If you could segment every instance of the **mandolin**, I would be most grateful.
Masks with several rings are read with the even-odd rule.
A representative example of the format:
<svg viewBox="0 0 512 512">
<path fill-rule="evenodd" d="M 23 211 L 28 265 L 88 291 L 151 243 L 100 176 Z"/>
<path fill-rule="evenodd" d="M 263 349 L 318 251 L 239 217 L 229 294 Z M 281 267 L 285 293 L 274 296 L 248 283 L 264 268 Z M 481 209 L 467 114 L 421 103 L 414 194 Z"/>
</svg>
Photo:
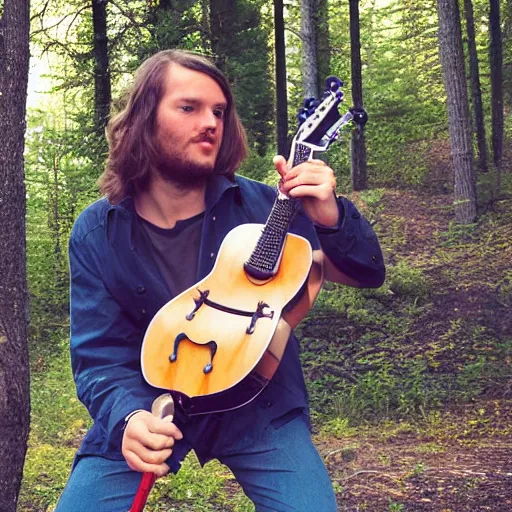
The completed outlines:
<svg viewBox="0 0 512 512">
<path fill-rule="evenodd" d="M 285 196 L 280 190 L 265 224 L 243 224 L 231 230 L 222 242 L 213 270 L 205 278 L 164 305 L 153 318 L 145 333 L 141 354 L 142 371 L 147 382 L 154 387 L 170 390 L 176 402 L 187 415 L 205 414 L 238 408 L 251 401 L 263 390 L 274 374 L 281 360 L 291 331 L 309 311 L 322 285 L 323 279 L 321 263 L 314 261 L 311 246 L 305 238 L 288 232 L 289 226 L 300 206 L 300 200 Z M 325 151 L 338 136 L 340 129 L 355 117 L 351 110 L 342 117 L 337 109 L 343 98 L 342 83 L 336 76 L 326 79 L 327 89 L 320 100 L 307 99 L 299 114 L 299 128 L 292 142 L 289 163 L 290 168 L 311 159 L 315 151 Z"/>
</svg>

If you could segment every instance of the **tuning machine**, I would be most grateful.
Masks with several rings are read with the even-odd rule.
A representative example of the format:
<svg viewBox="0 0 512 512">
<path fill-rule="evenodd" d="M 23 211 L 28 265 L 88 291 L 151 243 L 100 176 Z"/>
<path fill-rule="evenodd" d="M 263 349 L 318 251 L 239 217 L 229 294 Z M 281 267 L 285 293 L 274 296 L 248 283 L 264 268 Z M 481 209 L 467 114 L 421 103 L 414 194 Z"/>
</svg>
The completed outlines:
<svg viewBox="0 0 512 512">
<path fill-rule="evenodd" d="M 365 109 L 363 108 L 359 108 L 351 107 L 349 110 L 352 115 L 352 120 L 353 122 L 361 127 L 365 127 L 364 126 L 368 120 L 368 115 Z"/>
<path fill-rule="evenodd" d="M 310 116 L 314 113 L 316 108 L 320 105 L 321 101 L 320 101 L 313 97 L 309 97 L 304 100 L 304 104 L 302 108 L 298 111 L 298 121 L 300 125 Z"/>
</svg>

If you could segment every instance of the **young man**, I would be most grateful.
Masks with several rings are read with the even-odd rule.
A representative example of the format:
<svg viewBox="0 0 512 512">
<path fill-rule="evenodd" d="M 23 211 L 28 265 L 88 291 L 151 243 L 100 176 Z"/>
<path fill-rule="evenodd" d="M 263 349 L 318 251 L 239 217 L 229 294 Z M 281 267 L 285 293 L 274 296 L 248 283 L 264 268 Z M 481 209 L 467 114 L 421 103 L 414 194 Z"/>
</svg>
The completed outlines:
<svg viewBox="0 0 512 512">
<path fill-rule="evenodd" d="M 106 197 L 86 208 L 76 221 L 69 244 L 71 283 L 71 357 L 78 395 L 95 421 L 78 451 L 72 472 L 56 511 L 129 511 L 143 471 L 161 475 L 177 470 L 188 451 L 194 449 L 202 464 L 215 457 L 230 468 L 258 511 L 335 512 L 336 504 L 328 474 L 312 443 L 309 430 L 307 399 L 299 358 L 298 343 L 292 333 L 282 361 L 271 382 L 259 396 L 243 408 L 227 412 L 186 418 L 178 410 L 174 422 L 154 417 L 149 411 L 153 400 L 163 392 L 145 383 L 140 366 L 140 350 L 144 332 L 155 313 L 168 301 L 206 276 L 212 269 L 223 238 L 237 225 L 250 222 L 265 223 L 277 193 L 268 186 L 234 175 L 246 154 L 246 142 L 227 80 L 209 60 L 188 52 L 171 50 L 158 53 L 146 61 L 137 72 L 124 109 L 112 119 L 108 131 L 110 155 L 100 186 Z M 346 198 L 336 198 L 334 173 L 325 163 L 315 160 L 288 169 L 284 157 L 275 157 L 275 168 L 281 176 L 281 192 L 301 199 L 303 210 L 295 217 L 290 230 L 307 238 L 314 249 L 314 260 L 322 265 L 325 279 L 353 286 L 380 287 L 385 277 L 379 242 L 369 224 Z"/>
</svg>

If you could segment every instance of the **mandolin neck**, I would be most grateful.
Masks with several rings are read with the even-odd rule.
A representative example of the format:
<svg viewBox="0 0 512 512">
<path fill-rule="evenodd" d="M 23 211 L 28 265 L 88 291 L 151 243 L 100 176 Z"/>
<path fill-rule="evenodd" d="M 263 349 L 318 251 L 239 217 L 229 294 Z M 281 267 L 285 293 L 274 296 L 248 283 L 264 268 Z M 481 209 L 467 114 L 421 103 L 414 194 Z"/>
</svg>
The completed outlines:
<svg viewBox="0 0 512 512">
<path fill-rule="evenodd" d="M 288 197 L 279 190 L 278 195 L 255 248 L 249 259 L 244 266 L 245 271 L 253 278 L 259 280 L 266 280 L 272 278 L 278 271 L 281 257 L 288 230 L 292 221 L 300 207 L 300 199 Z M 290 157 L 291 168 L 310 159 L 312 155 L 312 151 L 309 147 L 294 141 L 292 145 L 292 149 L 293 159 Z"/>
</svg>

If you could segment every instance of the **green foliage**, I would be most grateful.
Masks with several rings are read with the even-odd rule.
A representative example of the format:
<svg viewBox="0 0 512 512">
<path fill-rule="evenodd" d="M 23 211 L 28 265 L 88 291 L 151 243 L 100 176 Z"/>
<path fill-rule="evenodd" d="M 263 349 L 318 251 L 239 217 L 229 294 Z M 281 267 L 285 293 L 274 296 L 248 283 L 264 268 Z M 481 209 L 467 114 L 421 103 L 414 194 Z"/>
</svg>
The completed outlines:
<svg viewBox="0 0 512 512">
<path fill-rule="evenodd" d="M 261 156 L 255 151 L 250 151 L 248 157 L 243 163 L 239 171 L 240 174 L 251 179 L 263 182 L 273 186 L 277 184 L 279 176 L 273 164 L 273 159 L 274 153 L 270 152 L 263 156 Z"/>
<path fill-rule="evenodd" d="M 429 296 L 430 290 L 430 284 L 422 269 L 411 267 L 405 260 L 401 260 L 396 265 L 388 267 L 387 276 L 387 283 L 391 291 L 398 296 L 409 297 L 415 300 L 424 300 Z"/>
<path fill-rule="evenodd" d="M 78 443 L 90 424 L 90 420 L 87 413 L 77 398 L 70 368 L 68 341 L 68 324 L 55 329 L 51 337 L 47 334 L 43 340 L 32 335 L 30 342 L 31 372 L 31 428 L 28 451 L 24 471 L 24 478 L 20 496 L 19 511 L 44 510 L 55 504 L 63 489 L 68 476 Z"/>
<path fill-rule="evenodd" d="M 35 111 L 29 118 L 29 126 L 27 132 L 26 173 L 27 207 L 27 270 L 30 292 L 31 324 L 38 338 L 45 329 L 53 329 L 65 322 L 68 308 L 68 282 L 67 241 L 74 221 L 79 212 L 98 195 L 95 182 L 99 174 L 98 161 L 102 158 L 101 149 L 102 142 L 94 133 L 86 133 L 77 125 L 62 129 L 58 126 L 58 121 L 49 114 L 45 117 Z"/>
<path fill-rule="evenodd" d="M 326 436 L 330 436 L 344 438 L 349 437 L 355 434 L 356 430 L 350 426 L 350 422 L 346 417 L 342 417 L 344 411 L 339 411 L 339 415 L 338 415 L 331 419 L 326 421 L 322 426 L 321 431 L 322 435 Z"/>
<path fill-rule="evenodd" d="M 386 8 L 367 7 L 362 10 L 364 102 L 369 114 L 369 121 L 366 126 L 366 133 L 369 175 L 371 183 L 384 183 L 390 185 L 420 185 L 426 180 L 429 170 L 427 163 L 431 141 L 446 130 L 446 120 L 444 92 L 437 50 L 435 2 L 427 1 L 414 4 L 414 11 L 411 3 L 393 2 Z"/>
<path fill-rule="evenodd" d="M 194 1 L 185 0 L 177 2 L 172 6 L 167 2 L 148 4 L 147 8 L 143 15 L 145 19 L 145 26 L 150 36 L 136 47 L 137 60 L 131 64 L 136 66 L 149 57 L 161 50 L 179 48 L 206 53 L 210 53 L 209 45 L 202 32 L 201 21 L 201 11 Z"/>
<path fill-rule="evenodd" d="M 31 346 L 32 374 L 31 419 L 31 435 L 39 443 L 51 446 L 74 445 L 78 436 L 83 434 L 90 425 L 90 419 L 87 412 L 79 402 L 77 398 L 70 367 L 69 352 L 68 325 L 55 330 L 55 333 L 40 346 L 35 346 L 41 341 L 32 339 Z"/>
<path fill-rule="evenodd" d="M 507 271 L 503 277 L 502 281 L 498 285 L 497 289 L 498 299 L 500 303 L 506 307 L 512 307 L 512 271 Z"/>
<path fill-rule="evenodd" d="M 451 246 L 455 246 L 462 242 L 470 240 L 472 235 L 476 232 L 477 228 L 477 224 L 470 224 L 460 225 L 451 220 L 448 226 L 448 231 L 442 232 L 440 234 L 442 240 L 441 245 L 450 247 Z"/>
<path fill-rule="evenodd" d="M 384 418 L 427 417 L 430 411 L 444 404 L 464 403 L 488 393 L 498 393 L 510 372 L 512 350 L 506 315 L 512 276 L 508 268 L 510 241 L 510 215 L 507 210 L 482 217 L 477 225 L 460 228 L 446 220 L 447 229 L 438 231 L 438 245 L 428 244 L 432 251 L 426 259 L 413 249 L 414 259 L 408 254 L 407 259 L 399 256 L 401 252 L 410 252 L 412 242 L 402 223 L 387 213 L 386 206 L 379 214 L 385 236 L 381 238 L 393 264 L 388 264 L 386 284 L 379 290 L 362 290 L 326 283 L 310 315 L 303 323 L 299 332 L 303 340 L 303 361 L 313 407 L 325 418 L 339 420 L 332 425 L 350 427 L 368 421 L 378 421 Z M 467 296 L 472 287 L 495 290 L 485 299 Z M 366 208 L 380 204 L 380 194 L 359 196 Z M 467 301 L 483 301 L 478 314 L 466 314 Z M 459 305 L 456 298 L 446 302 L 451 295 L 463 298 Z M 416 241 L 416 249 L 425 242 Z M 482 264 L 487 266 L 482 275 Z"/>
<path fill-rule="evenodd" d="M 18 503 L 18 511 L 23 512 L 29 512 L 35 510 L 53 510 L 65 486 L 76 450 L 74 446 L 64 446 L 58 447 L 40 443 L 31 438 L 24 468 L 23 481 Z"/>
<path fill-rule="evenodd" d="M 433 442 L 428 442 L 430 443 L 426 443 L 418 445 L 415 450 L 417 453 L 424 454 L 437 454 L 446 452 L 446 448 L 443 446 L 437 443 Z"/>
<path fill-rule="evenodd" d="M 394 501 L 390 499 L 389 502 L 389 511 L 392 512 L 398 512 L 405 511 L 405 505 L 395 502 Z"/>
<path fill-rule="evenodd" d="M 226 9 L 225 4 L 212 2 L 211 7 L 212 48 L 218 64 L 226 74 L 232 85 L 238 111 L 248 134 L 248 139 L 251 146 L 260 156 L 264 156 L 274 137 L 273 132 L 274 95 L 272 88 L 270 47 L 269 42 L 271 35 L 271 20 L 266 20 L 262 16 L 263 1 L 236 0 L 230 4 L 232 8 Z M 212 11 L 216 6 L 220 11 Z"/>
<path fill-rule="evenodd" d="M 347 391 L 339 393 L 336 398 L 336 408 L 341 418 L 348 418 L 352 422 L 358 423 L 363 420 L 372 421 L 378 421 L 394 417 L 404 417 L 410 415 L 420 415 L 421 411 L 436 406 L 440 400 L 439 389 L 435 389 L 435 384 L 432 378 L 428 376 L 427 367 L 422 360 L 406 365 L 399 374 L 390 362 L 383 363 L 381 368 L 369 371 L 361 375 Z"/>
</svg>

